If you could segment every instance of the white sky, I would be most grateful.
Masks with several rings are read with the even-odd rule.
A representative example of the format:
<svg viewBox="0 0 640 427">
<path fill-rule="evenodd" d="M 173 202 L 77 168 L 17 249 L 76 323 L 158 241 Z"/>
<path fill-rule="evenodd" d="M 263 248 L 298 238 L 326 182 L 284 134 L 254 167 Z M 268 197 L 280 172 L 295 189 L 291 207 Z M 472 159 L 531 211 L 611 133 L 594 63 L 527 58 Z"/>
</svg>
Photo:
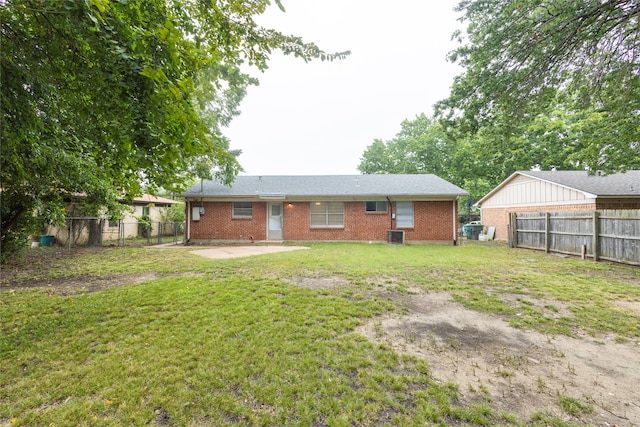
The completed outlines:
<svg viewBox="0 0 640 427">
<path fill-rule="evenodd" d="M 242 112 L 224 132 L 231 140 L 231 148 L 243 150 L 239 160 L 247 175 L 276 175 L 355 174 L 363 152 L 376 139 L 389 140 L 397 134 L 404 119 L 411 120 L 423 112 L 431 116 L 433 104 L 448 96 L 454 76 L 461 73 L 461 69 L 446 61 L 446 54 L 457 46 L 451 39 L 453 32 L 461 26 L 453 9 L 459 0 L 396 0 L 392 2 L 379 0 L 282 0 L 287 12 L 283 13 L 275 6 L 258 20 L 263 26 L 302 37 L 328 52 L 351 50 L 351 55 L 344 60 L 329 62 L 313 61 L 307 64 L 299 58 L 274 53 L 264 74 L 254 69 L 249 72 L 260 80 L 260 86 L 251 86 L 240 108 Z"/>
</svg>

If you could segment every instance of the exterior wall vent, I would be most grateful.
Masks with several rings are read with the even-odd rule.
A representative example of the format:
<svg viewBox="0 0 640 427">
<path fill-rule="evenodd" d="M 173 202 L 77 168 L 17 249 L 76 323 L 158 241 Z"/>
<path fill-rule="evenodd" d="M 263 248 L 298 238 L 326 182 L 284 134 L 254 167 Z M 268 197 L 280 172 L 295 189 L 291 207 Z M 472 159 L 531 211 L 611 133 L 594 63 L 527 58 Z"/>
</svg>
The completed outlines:
<svg viewBox="0 0 640 427">
<path fill-rule="evenodd" d="M 404 244 L 405 240 L 405 232 L 402 230 L 388 230 L 387 235 L 387 242 L 390 244 Z"/>
</svg>

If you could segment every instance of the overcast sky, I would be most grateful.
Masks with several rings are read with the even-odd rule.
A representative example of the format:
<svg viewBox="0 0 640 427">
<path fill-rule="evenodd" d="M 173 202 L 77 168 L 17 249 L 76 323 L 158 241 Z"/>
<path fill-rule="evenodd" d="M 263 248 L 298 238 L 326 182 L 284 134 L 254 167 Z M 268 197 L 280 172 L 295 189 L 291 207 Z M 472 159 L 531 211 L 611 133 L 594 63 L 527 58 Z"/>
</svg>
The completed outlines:
<svg viewBox="0 0 640 427">
<path fill-rule="evenodd" d="M 376 139 L 388 140 L 396 135 L 403 120 L 411 120 L 421 113 L 431 114 L 434 103 L 448 96 L 454 76 L 461 73 L 460 68 L 446 61 L 446 56 L 456 45 L 451 39 L 453 32 L 461 26 L 453 9 L 459 0 L 396 0 L 392 2 L 378 0 L 283 0 L 286 14 L 274 7 L 258 20 L 263 25 L 313 42 L 328 52 L 351 50 L 348 59 L 331 62 L 313 61 L 307 64 L 301 59 L 274 53 L 267 72 L 249 71 L 261 81 L 259 86 L 250 88 L 240 107 L 242 112 L 224 132 L 231 140 L 231 148 L 243 150 L 239 160 L 248 175 L 358 174 L 357 168 L 364 150 Z"/>
</svg>

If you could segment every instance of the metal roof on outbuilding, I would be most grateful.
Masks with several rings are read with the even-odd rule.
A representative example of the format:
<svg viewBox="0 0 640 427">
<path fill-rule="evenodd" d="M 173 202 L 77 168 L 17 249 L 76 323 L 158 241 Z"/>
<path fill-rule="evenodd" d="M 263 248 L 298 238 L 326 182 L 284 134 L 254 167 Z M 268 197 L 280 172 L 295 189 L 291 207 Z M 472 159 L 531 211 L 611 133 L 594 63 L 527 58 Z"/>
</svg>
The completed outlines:
<svg viewBox="0 0 640 427">
<path fill-rule="evenodd" d="M 229 187 L 216 181 L 206 180 L 191 187 L 181 194 L 185 197 L 211 197 L 215 198 L 254 197 L 265 199 L 281 199 L 291 197 L 318 197 L 337 198 L 346 197 L 350 198 L 400 196 L 406 197 L 413 196 L 417 197 L 454 198 L 469 195 L 463 189 L 433 174 L 391 175 L 312 175 L 290 176 L 286 175 L 246 176 L 239 176 Z"/>
</svg>

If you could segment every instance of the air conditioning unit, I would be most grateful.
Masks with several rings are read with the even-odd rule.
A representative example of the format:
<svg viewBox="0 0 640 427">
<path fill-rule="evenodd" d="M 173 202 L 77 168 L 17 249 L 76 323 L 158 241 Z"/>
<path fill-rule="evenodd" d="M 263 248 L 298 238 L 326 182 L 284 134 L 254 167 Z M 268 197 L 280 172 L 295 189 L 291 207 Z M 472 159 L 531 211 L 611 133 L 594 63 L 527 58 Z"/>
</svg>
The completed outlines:
<svg viewBox="0 0 640 427">
<path fill-rule="evenodd" d="M 390 244 L 404 244 L 405 238 L 405 232 L 402 230 L 388 230 L 387 235 L 387 242 Z"/>
</svg>

